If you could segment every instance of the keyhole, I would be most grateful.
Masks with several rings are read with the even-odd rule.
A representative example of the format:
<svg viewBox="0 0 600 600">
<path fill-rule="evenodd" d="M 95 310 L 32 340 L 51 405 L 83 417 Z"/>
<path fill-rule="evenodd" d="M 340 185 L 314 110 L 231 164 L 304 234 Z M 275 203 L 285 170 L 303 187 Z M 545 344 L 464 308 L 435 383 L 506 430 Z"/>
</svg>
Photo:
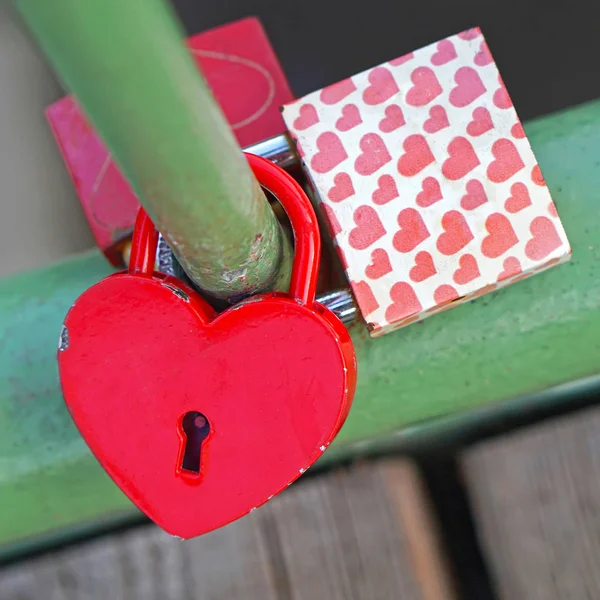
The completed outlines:
<svg viewBox="0 0 600 600">
<path fill-rule="evenodd" d="M 182 423 L 182 427 L 184 435 L 184 449 L 182 459 L 180 466 L 180 470 L 196 475 L 200 474 L 201 448 L 203 442 L 207 437 L 210 431 L 210 425 L 208 419 L 201 413 L 197 411 L 190 411 L 183 416 Z"/>
</svg>

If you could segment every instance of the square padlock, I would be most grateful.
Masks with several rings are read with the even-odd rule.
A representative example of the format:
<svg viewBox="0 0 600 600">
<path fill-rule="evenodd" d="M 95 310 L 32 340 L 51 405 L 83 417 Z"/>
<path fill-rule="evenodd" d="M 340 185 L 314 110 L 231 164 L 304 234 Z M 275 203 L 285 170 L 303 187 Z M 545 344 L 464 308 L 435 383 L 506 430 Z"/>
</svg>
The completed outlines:
<svg viewBox="0 0 600 600">
<path fill-rule="evenodd" d="M 362 314 L 373 337 L 381 335 L 570 259 L 571 252 L 567 237 L 526 135 L 480 30 L 474 28 L 348 78 L 283 107 L 284 120 L 297 145 L 307 174 L 328 224 Z"/>
</svg>

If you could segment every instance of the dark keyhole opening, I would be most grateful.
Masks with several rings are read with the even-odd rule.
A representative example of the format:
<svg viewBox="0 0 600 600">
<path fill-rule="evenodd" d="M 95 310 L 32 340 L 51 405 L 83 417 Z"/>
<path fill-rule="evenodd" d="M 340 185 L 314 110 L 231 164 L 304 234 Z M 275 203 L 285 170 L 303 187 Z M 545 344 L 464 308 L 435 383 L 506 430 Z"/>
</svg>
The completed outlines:
<svg viewBox="0 0 600 600">
<path fill-rule="evenodd" d="M 201 413 L 197 411 L 190 411 L 183 416 L 182 423 L 182 427 L 185 438 L 185 446 L 182 461 L 180 466 L 181 470 L 187 471 L 194 474 L 200 474 L 201 448 L 203 442 L 207 437 L 210 431 L 210 425 L 208 419 Z"/>
</svg>

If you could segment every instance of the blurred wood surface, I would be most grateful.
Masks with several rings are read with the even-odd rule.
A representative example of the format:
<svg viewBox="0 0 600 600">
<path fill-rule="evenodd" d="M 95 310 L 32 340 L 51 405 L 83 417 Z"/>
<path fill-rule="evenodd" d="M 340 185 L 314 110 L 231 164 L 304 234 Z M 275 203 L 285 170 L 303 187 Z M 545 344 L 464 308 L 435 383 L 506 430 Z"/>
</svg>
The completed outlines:
<svg viewBox="0 0 600 600">
<path fill-rule="evenodd" d="M 450 600 L 454 598 L 451 581 L 441 554 L 435 521 L 432 516 L 419 473 L 411 462 L 403 460 L 386 460 L 303 479 L 271 502 L 225 528 L 190 541 L 177 541 L 151 525 L 99 539 L 0 570 L 0 600 L 349 600 Z"/>
<path fill-rule="evenodd" d="M 600 408 L 594 408 L 552 420 L 478 445 L 466 452 L 461 461 L 480 540 L 501 600 L 597 600 L 600 595 Z"/>
</svg>

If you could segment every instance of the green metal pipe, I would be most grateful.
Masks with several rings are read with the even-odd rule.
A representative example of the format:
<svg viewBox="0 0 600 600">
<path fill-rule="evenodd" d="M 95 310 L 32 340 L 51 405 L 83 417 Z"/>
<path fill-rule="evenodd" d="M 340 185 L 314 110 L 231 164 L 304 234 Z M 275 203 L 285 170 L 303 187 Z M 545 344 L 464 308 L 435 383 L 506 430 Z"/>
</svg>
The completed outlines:
<svg viewBox="0 0 600 600">
<path fill-rule="evenodd" d="M 222 115 L 184 45 L 182 33 L 170 9 L 163 0 L 16 0 L 17 5 L 65 84 L 72 90 L 156 224 L 168 241 L 188 274 L 200 287 L 215 297 L 229 299 L 271 288 L 284 289 L 289 278 L 290 264 L 289 244 L 239 149 Z"/>
<path fill-rule="evenodd" d="M 513 415 L 521 397 L 600 373 L 600 101 L 527 124 L 526 129 L 558 208 L 573 248 L 572 262 L 378 339 L 371 339 L 363 322 L 357 322 L 350 327 L 357 350 L 359 370 L 358 388 L 352 410 L 329 455 L 337 459 L 356 449 L 356 443 L 372 441 L 435 417 L 452 417 L 456 423 L 473 408 L 502 410 L 496 405 L 507 400 Z M 110 271 L 100 253 L 90 253 L 41 270 L 0 280 L 0 507 L 0 548 L 42 534 L 47 536 L 95 521 L 118 517 L 134 510 L 96 463 L 76 430 L 62 402 L 56 371 L 56 346 L 61 321 L 69 306 L 83 290 Z"/>
</svg>

